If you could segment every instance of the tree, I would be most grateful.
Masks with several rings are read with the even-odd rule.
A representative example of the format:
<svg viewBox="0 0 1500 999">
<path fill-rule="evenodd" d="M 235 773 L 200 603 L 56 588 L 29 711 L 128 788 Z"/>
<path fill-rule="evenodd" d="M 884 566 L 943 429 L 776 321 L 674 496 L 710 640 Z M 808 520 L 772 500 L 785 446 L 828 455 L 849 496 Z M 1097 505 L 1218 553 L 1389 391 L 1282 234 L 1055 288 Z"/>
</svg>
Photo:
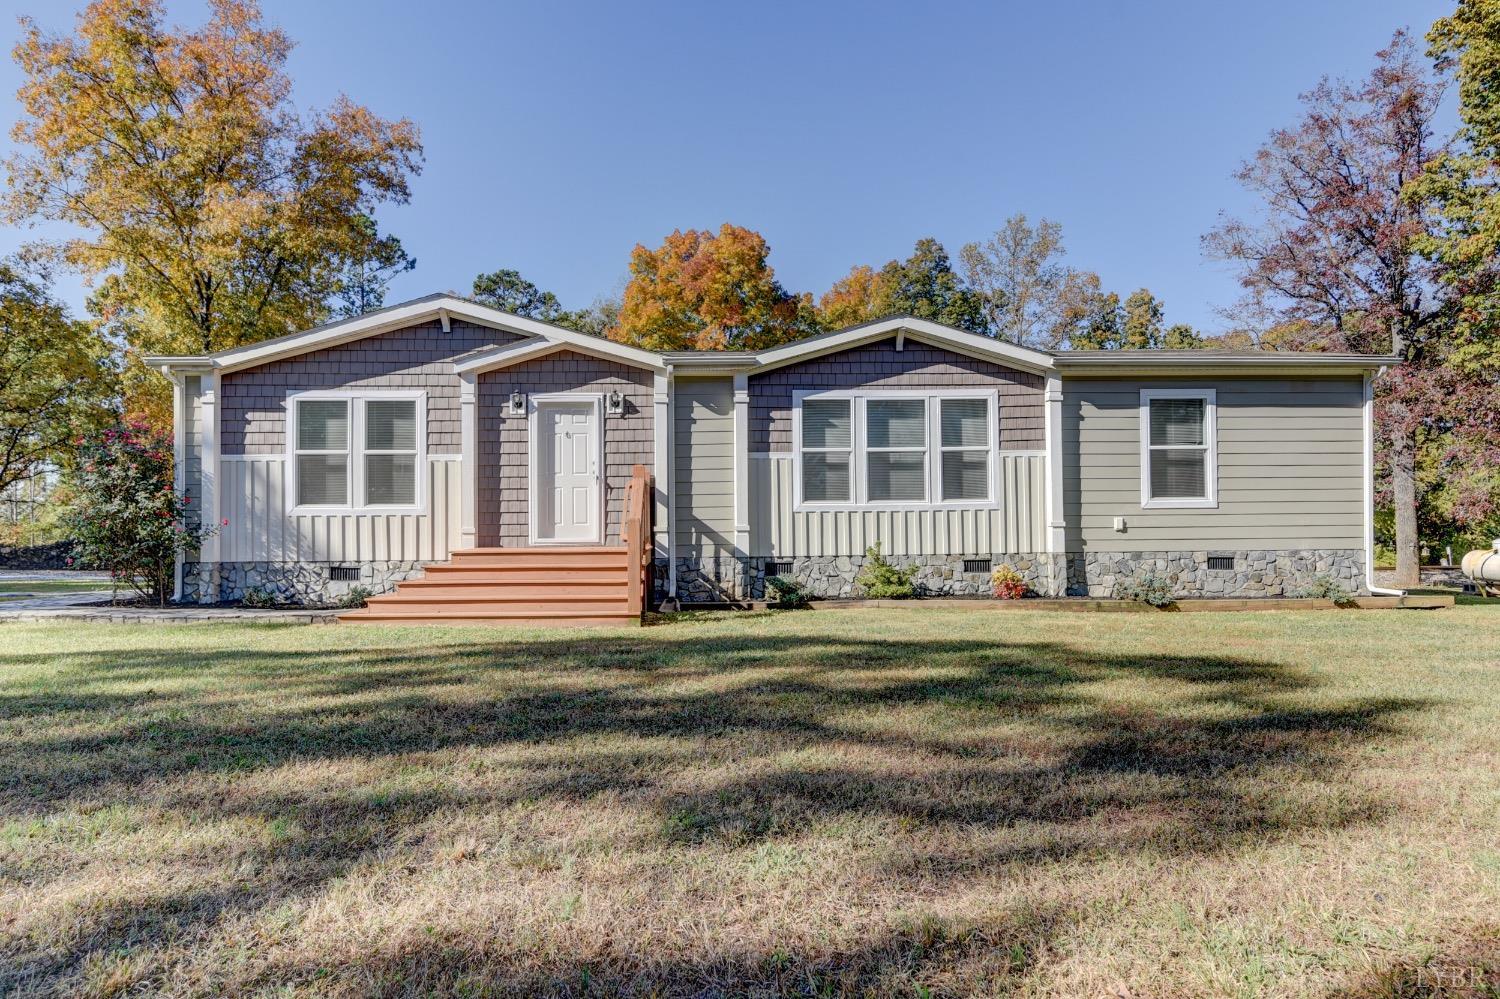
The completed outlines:
<svg viewBox="0 0 1500 999">
<path fill-rule="evenodd" d="M 987 329 L 982 296 L 965 285 L 941 243 L 929 237 L 918 240 L 911 256 L 904 261 L 891 260 L 880 270 L 878 287 L 882 294 L 877 307 L 883 314 L 907 314 L 982 335 Z"/>
<path fill-rule="evenodd" d="M 1120 348 L 1129 349 L 1147 349 L 1162 347 L 1164 339 L 1164 311 L 1162 305 L 1148 289 L 1141 288 L 1126 298 L 1123 308 Z"/>
<path fill-rule="evenodd" d="M 725 222 L 718 231 L 674 230 L 655 251 L 638 244 L 631 255 L 630 274 L 617 324 L 609 331 L 613 339 L 655 350 L 710 349 L 763 349 L 817 332 L 820 327 L 809 295 L 792 295 L 781 286 L 767 261 L 769 249 L 762 235 Z"/>
<path fill-rule="evenodd" d="M 1167 349 L 1203 349 L 1205 345 L 1204 339 L 1188 324 L 1178 323 L 1167 328 L 1162 345 Z"/>
<path fill-rule="evenodd" d="M 1120 302 L 1117 294 L 1103 292 L 1100 277 L 1092 272 L 1073 272 L 1059 291 L 1057 317 L 1049 334 L 1050 342 L 1073 349 L 1117 349 L 1121 342 L 1122 319 Z"/>
<path fill-rule="evenodd" d="M 867 265 L 855 265 L 846 276 L 840 279 L 820 298 L 817 309 L 821 324 L 828 329 L 840 329 L 877 319 L 888 314 L 890 295 L 882 276 Z"/>
<path fill-rule="evenodd" d="M 50 297 L 41 282 L 23 273 L 16 263 L 0 263 L 0 492 L 35 473 L 42 464 L 70 465 L 75 438 L 114 417 L 110 402 L 115 386 L 108 346 L 84 323 L 70 319 L 63 306 Z"/>
<path fill-rule="evenodd" d="M 541 290 L 514 269 L 502 269 L 475 277 L 472 287 L 472 297 L 483 304 L 519 316 L 553 322 L 565 314 L 561 304 L 553 292 Z"/>
<path fill-rule="evenodd" d="M 1430 52 L 1441 72 L 1454 72 L 1459 87 L 1460 144 L 1435 156 L 1426 173 L 1414 179 L 1405 193 L 1413 204 L 1431 203 L 1440 226 L 1435 231 L 1419 234 L 1416 246 L 1439 266 L 1442 279 L 1449 284 L 1459 303 L 1453 322 L 1451 363 L 1481 380 L 1500 378 L 1500 199 L 1500 0 L 1459 0 L 1455 13 L 1436 22 L 1429 33 Z"/>
<path fill-rule="evenodd" d="M 362 246 L 347 260 L 334 288 L 334 315 L 338 317 L 357 316 L 383 307 L 387 289 L 396 276 L 413 270 L 418 262 L 409 256 L 397 236 L 379 236 L 373 217 L 361 216 L 355 222 L 362 230 Z"/>
<path fill-rule="evenodd" d="M 11 186 L 4 200 L 4 215 L 13 222 L 43 219 L 77 226 L 82 234 L 50 248 L 69 264 L 101 283 L 90 305 L 138 352 L 213 351 L 312 326 L 325 318 L 345 261 L 374 257 L 375 228 L 361 225 L 379 203 L 408 201 L 408 178 L 419 170 L 421 148 L 417 127 L 407 120 L 386 121 L 345 97 L 303 119 L 290 104 L 290 81 L 282 69 L 292 44 L 282 31 L 263 26 L 254 0 L 212 0 L 209 22 L 197 30 L 167 28 L 162 0 L 94 0 L 79 17 L 76 36 L 48 37 L 29 19 L 14 55 L 23 72 L 20 119 L 12 131 L 18 150 L 7 162 Z"/>
<path fill-rule="evenodd" d="M 1034 349 L 1055 349 L 1063 345 L 1056 338 L 1065 289 L 1077 273 L 1060 262 L 1064 252 L 1061 225 L 1043 218 L 1033 228 L 1024 214 L 1012 215 L 985 243 L 968 243 L 960 250 L 960 260 L 969 286 L 982 296 L 986 324 L 991 334 Z"/>
<path fill-rule="evenodd" d="M 1452 299 L 1442 291 L 1437 270 L 1418 254 L 1419 241 L 1435 232 L 1436 222 L 1429 204 L 1403 196 L 1403 188 L 1444 151 L 1431 130 L 1442 89 L 1423 71 L 1408 36 L 1401 32 L 1377 56 L 1377 68 L 1360 84 L 1325 79 L 1301 98 L 1305 111 L 1296 126 L 1276 131 L 1236 177 L 1265 201 L 1261 217 L 1253 221 L 1226 219 L 1203 240 L 1210 256 L 1242 265 L 1241 283 L 1255 305 L 1266 306 L 1284 322 L 1305 324 L 1306 346 L 1382 353 L 1393 349 L 1405 362 L 1379 385 L 1378 413 L 1380 458 L 1395 511 L 1398 586 L 1416 585 L 1419 561 L 1417 460 L 1423 434 L 1445 432 L 1422 387 L 1443 364 L 1444 337 L 1452 328 Z"/>
</svg>

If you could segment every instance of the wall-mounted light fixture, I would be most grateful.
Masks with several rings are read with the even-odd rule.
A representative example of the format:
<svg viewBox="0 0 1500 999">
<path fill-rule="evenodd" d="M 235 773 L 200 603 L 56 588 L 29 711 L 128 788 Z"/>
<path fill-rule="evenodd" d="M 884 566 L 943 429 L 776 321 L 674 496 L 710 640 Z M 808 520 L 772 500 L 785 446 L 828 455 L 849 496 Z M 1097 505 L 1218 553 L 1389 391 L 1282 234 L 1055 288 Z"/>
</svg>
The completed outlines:
<svg viewBox="0 0 1500 999">
<path fill-rule="evenodd" d="M 610 392 L 606 397 L 606 411 L 609 416 L 619 416 L 624 414 L 625 402 L 623 394 L 617 389 Z"/>
<path fill-rule="evenodd" d="M 526 395 L 518 390 L 513 390 L 509 398 L 509 413 L 512 415 L 524 415 L 526 412 Z"/>
</svg>

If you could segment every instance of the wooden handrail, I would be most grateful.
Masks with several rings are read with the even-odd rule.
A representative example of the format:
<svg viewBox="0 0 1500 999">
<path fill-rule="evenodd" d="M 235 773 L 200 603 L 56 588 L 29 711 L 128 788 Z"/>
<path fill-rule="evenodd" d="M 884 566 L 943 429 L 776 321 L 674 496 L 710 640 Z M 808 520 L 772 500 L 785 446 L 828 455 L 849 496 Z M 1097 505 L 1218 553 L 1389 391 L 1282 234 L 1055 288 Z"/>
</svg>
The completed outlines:
<svg viewBox="0 0 1500 999">
<path fill-rule="evenodd" d="M 653 482 L 650 470 L 643 465 L 634 465 L 627 488 L 624 515 L 621 530 L 621 539 L 627 549 L 629 573 L 628 586 L 628 608 L 631 614 L 643 615 L 648 597 L 653 556 L 652 539 Z"/>
</svg>

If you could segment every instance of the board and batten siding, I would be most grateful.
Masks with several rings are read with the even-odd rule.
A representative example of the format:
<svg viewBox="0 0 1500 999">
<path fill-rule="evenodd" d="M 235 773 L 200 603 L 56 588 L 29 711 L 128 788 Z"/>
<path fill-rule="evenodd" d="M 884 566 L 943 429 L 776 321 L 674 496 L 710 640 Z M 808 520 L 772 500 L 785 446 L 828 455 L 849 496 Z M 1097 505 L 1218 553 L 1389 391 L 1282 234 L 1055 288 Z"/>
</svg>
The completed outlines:
<svg viewBox="0 0 1500 999">
<path fill-rule="evenodd" d="M 1064 488 L 1068 551 L 1153 551 L 1351 549 L 1364 547 L 1364 465 L 1363 386 L 1360 378 L 1179 378 L 1165 379 L 1064 379 Z M 1146 509 L 1141 506 L 1140 391 L 1153 388 L 1216 390 L 1218 450 L 1218 508 Z M 1114 518 L 1124 517 L 1127 530 L 1115 532 Z"/>
<path fill-rule="evenodd" d="M 709 555 L 734 549 L 734 437 L 733 382 L 731 378 L 676 379 L 673 386 L 673 435 L 675 507 L 674 545 L 680 555 Z"/>
<path fill-rule="evenodd" d="M 286 459 L 279 456 L 256 455 L 230 458 L 221 461 L 222 488 L 221 515 L 229 521 L 220 531 L 221 559 L 230 562 L 290 562 L 443 561 L 459 545 L 461 464 L 455 457 L 429 458 L 426 463 L 426 512 L 421 514 L 326 513 L 289 515 L 286 503 Z"/>
<path fill-rule="evenodd" d="M 879 543 L 885 555 L 970 555 L 978 557 L 1039 552 L 1045 551 L 1045 455 L 1032 453 L 998 453 L 1001 506 L 985 509 L 818 511 L 794 511 L 793 490 L 794 461 L 791 455 L 752 453 L 750 465 L 751 555 L 776 558 L 862 555 L 869 546 Z"/>
</svg>

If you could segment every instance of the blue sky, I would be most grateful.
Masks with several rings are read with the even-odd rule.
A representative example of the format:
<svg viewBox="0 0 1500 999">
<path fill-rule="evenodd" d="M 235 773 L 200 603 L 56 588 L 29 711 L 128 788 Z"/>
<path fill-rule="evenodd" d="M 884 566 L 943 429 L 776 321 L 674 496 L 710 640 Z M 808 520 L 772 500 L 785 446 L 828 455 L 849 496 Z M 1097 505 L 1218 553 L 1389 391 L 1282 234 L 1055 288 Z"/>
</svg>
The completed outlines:
<svg viewBox="0 0 1500 999">
<path fill-rule="evenodd" d="M 819 293 L 856 263 L 878 265 L 932 234 L 954 254 L 1017 211 L 1061 222 L 1071 265 L 1096 270 L 1121 295 L 1145 285 L 1165 301 L 1168 319 L 1216 331 L 1238 293 L 1231 270 L 1202 258 L 1198 240 L 1220 213 L 1253 207 L 1230 176 L 1272 128 L 1294 121 L 1297 93 L 1327 74 L 1362 76 L 1395 27 L 1409 25 L 1419 34 L 1453 4 L 1426 0 L 1260 0 L 1256 3 L 628 3 L 454 3 L 377 0 L 263 0 L 264 13 L 298 42 L 289 64 L 299 108 L 323 106 L 341 90 L 387 117 L 408 116 L 421 125 L 427 158 L 409 205 L 385 209 L 379 218 L 420 262 L 393 287 L 389 302 L 438 290 L 466 291 L 476 272 L 511 266 L 576 308 L 622 287 L 633 244 L 655 245 L 673 228 L 716 227 L 726 219 L 765 234 L 778 276 L 788 288 Z M 51 29 L 68 29 L 82 0 L 3 0 L 5 49 L 16 38 L 15 16 L 27 12 Z M 0 63 L 0 103 L 7 126 L 15 117 L 16 67 Z M 199 0 L 168 0 L 173 21 L 198 24 L 206 13 Z M 68 278 L 59 290 L 81 312 L 84 287 Z M 38 233 L 0 231 L 0 253 Z"/>
</svg>

